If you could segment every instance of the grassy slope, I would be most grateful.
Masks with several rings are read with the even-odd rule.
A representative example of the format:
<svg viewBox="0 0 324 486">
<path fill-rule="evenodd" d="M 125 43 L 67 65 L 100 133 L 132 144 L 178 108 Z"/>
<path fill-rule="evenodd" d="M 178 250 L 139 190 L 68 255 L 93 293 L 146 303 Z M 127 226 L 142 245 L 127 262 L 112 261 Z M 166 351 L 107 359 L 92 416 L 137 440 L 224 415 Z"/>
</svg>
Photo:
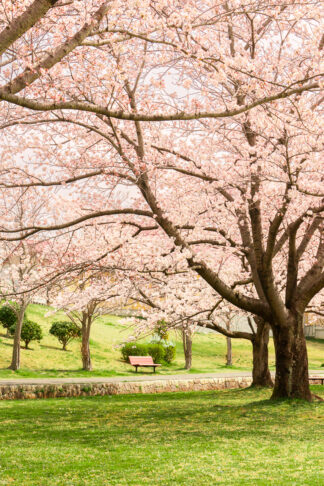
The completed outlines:
<svg viewBox="0 0 324 486">
<path fill-rule="evenodd" d="M 14 484 L 28 486 L 59 485 L 90 486 L 153 486 L 257 485 L 269 486 L 304 485 L 319 486 L 324 485 L 324 403 L 305 403 L 297 401 L 268 402 L 270 391 L 245 389 L 210 392 L 96 397 L 4 402 L 0 403 L 0 485 Z M 324 396 L 324 387 L 316 386 L 313 391 Z"/>
<path fill-rule="evenodd" d="M 44 332 L 44 339 L 39 343 L 30 343 L 31 350 L 22 349 L 22 369 L 17 373 L 7 370 L 10 360 L 12 349 L 12 339 L 5 338 L 3 327 L 0 328 L 0 378 L 11 377 L 79 376 L 81 375 L 108 376 L 134 374 L 133 369 L 127 364 L 121 361 L 120 352 L 115 346 L 122 342 L 133 331 L 114 316 L 104 316 L 94 323 L 91 338 L 91 346 L 94 370 L 91 374 L 80 370 L 80 341 L 74 341 L 68 346 L 69 351 L 65 352 L 61 350 L 58 341 L 48 333 L 52 321 L 64 318 L 64 314 L 48 317 L 44 317 L 49 308 L 38 305 L 30 305 L 27 314 L 29 318 L 41 324 Z M 196 334 L 194 338 L 193 351 L 193 367 L 192 372 L 215 372 L 229 369 L 224 366 L 225 358 L 225 338 L 218 334 Z M 249 342 L 242 340 L 233 340 L 234 370 L 251 370 L 251 346 Z M 324 361 L 324 341 L 308 341 L 310 368 L 318 369 Z M 180 373 L 184 372 L 184 361 L 181 340 L 176 336 L 171 336 L 177 341 L 177 360 L 168 367 L 164 366 L 159 372 L 165 374 Z M 272 343 L 270 349 L 270 364 L 274 365 L 274 353 Z M 143 373 L 150 372 L 143 369 Z"/>
</svg>

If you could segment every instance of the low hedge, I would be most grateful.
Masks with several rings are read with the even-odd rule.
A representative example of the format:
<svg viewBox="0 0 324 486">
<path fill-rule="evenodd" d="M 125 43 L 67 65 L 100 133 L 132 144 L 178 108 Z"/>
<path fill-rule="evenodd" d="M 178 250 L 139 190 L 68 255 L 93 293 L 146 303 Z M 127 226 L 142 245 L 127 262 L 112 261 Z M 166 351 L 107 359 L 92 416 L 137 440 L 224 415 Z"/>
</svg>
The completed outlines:
<svg viewBox="0 0 324 486">
<path fill-rule="evenodd" d="M 174 360 L 175 356 L 175 346 L 172 344 L 152 343 L 136 343 L 133 342 L 129 343 L 125 343 L 121 349 L 121 353 L 124 361 L 128 362 L 129 356 L 151 356 L 154 362 L 158 364 L 165 363 L 170 363 Z"/>
<path fill-rule="evenodd" d="M 176 348 L 175 344 L 167 339 L 165 339 L 161 338 L 158 334 L 154 334 L 150 341 L 150 344 L 156 344 L 161 345 L 164 349 L 164 354 L 163 359 L 165 363 L 169 364 L 175 359 L 176 353 Z"/>
<path fill-rule="evenodd" d="M 153 359 L 154 363 L 158 363 L 161 364 L 164 360 L 164 356 L 165 354 L 163 346 L 160 344 L 148 344 L 147 347 L 148 351 L 148 355 L 150 355 Z"/>
<path fill-rule="evenodd" d="M 122 356 L 125 361 L 128 361 L 129 356 L 147 356 L 148 354 L 148 348 L 147 344 L 135 343 L 125 343 L 121 349 Z"/>
</svg>

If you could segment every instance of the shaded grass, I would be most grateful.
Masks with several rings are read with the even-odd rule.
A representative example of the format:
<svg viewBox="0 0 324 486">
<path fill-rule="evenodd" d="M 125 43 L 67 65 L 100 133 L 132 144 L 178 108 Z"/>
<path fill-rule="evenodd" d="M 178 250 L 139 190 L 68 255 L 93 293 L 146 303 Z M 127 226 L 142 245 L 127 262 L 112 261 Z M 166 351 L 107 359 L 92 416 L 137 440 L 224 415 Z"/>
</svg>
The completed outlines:
<svg viewBox="0 0 324 486">
<path fill-rule="evenodd" d="M 201 392 L 145 395 L 114 396 L 5 402 L 0 403 L 0 485 L 17 484 L 26 486 L 57 485 L 130 486 L 155 485 L 159 486 L 186 485 L 307 485 L 318 486 L 324 484 L 323 460 L 324 456 L 324 404 L 317 402 L 311 404 L 299 401 L 269 402 L 270 391 L 246 389 L 214 392 Z M 324 396 L 323 386 L 312 387 L 315 393 Z"/>
<path fill-rule="evenodd" d="M 40 324 L 43 330 L 44 338 L 40 344 L 34 342 L 30 344 L 31 350 L 22 349 L 21 358 L 21 371 L 15 372 L 6 369 L 10 363 L 12 350 L 12 339 L 5 337 L 5 330 L 0 326 L 0 378 L 39 377 L 98 376 L 110 376 L 133 375 L 134 371 L 130 365 L 122 361 L 120 351 L 117 346 L 128 338 L 134 331 L 117 316 L 104 316 L 97 320 L 93 325 L 91 336 L 91 348 L 94 372 L 85 372 L 81 371 L 80 344 L 80 339 L 69 344 L 67 352 L 62 351 L 57 340 L 48 333 L 53 321 L 67 318 L 62 313 L 46 316 L 50 309 L 45 306 L 32 304 L 28 307 L 27 316 Z M 226 340 L 224 336 L 216 333 L 208 334 L 198 333 L 194 335 L 193 346 L 193 367 L 190 373 L 250 370 L 252 365 L 252 355 L 251 344 L 244 340 L 233 340 L 233 367 L 225 367 Z M 162 367 L 159 373 L 164 374 L 186 373 L 181 339 L 179 335 L 174 334 L 170 337 L 176 342 L 177 352 L 176 360 L 171 365 Z M 309 341 L 308 345 L 310 369 L 319 369 L 324 360 L 324 343 Z M 271 341 L 270 346 L 270 368 L 274 368 L 274 349 Z M 149 374 L 152 370 L 140 370 L 142 374 Z"/>
</svg>

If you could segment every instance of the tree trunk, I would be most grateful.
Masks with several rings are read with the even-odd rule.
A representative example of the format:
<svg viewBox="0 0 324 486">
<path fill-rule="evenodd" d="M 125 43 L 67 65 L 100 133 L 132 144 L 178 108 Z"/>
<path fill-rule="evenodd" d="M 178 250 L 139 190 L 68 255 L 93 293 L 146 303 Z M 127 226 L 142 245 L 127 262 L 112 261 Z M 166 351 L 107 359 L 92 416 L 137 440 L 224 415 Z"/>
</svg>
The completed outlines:
<svg viewBox="0 0 324 486">
<path fill-rule="evenodd" d="M 85 316 L 82 320 L 82 337 L 81 348 L 82 362 L 82 366 L 83 370 L 90 371 L 92 370 L 91 356 L 90 351 L 90 347 L 89 342 L 90 338 L 91 320 L 86 317 Z"/>
<path fill-rule="evenodd" d="M 15 370 L 19 370 L 20 368 L 20 354 L 21 346 L 20 342 L 21 338 L 21 331 L 23 323 L 26 306 L 25 304 L 22 304 L 18 312 L 17 321 L 15 329 L 14 340 L 13 345 L 12 360 L 9 369 Z"/>
<path fill-rule="evenodd" d="M 268 347 L 269 339 L 270 325 L 264 321 L 260 318 L 255 318 L 257 325 L 256 332 L 252 340 L 253 354 L 252 386 L 259 387 L 272 387 L 273 383 L 270 372 L 269 368 L 268 359 Z"/>
<path fill-rule="evenodd" d="M 185 359 L 185 369 L 190 370 L 192 365 L 192 339 L 191 334 L 185 332 L 185 330 L 182 330 L 183 344 L 184 353 Z"/>
<path fill-rule="evenodd" d="M 226 337 L 227 350 L 226 357 L 226 366 L 232 366 L 232 342 L 230 337 Z"/>
<path fill-rule="evenodd" d="M 303 329 L 303 321 L 302 316 L 290 314 L 286 326 L 274 325 L 273 330 L 276 359 L 276 376 L 272 399 L 287 398 L 297 398 L 311 401 L 311 394 L 309 386 L 308 362 L 306 342 Z"/>
</svg>

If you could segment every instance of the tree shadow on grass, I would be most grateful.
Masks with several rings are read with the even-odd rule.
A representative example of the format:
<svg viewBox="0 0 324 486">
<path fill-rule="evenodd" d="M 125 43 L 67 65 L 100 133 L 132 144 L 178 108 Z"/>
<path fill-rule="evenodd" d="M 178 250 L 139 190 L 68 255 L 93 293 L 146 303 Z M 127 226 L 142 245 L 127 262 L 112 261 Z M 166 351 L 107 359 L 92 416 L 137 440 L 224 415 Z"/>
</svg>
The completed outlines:
<svg viewBox="0 0 324 486">
<path fill-rule="evenodd" d="M 62 351 L 72 353 L 70 352 L 74 352 L 73 351 L 69 349 L 63 350 L 62 348 L 54 346 L 48 345 L 44 345 L 40 344 L 40 348 L 48 349 L 52 349 L 58 351 Z"/>
<path fill-rule="evenodd" d="M 4 335 L 4 333 L 0 333 L 0 337 L 8 338 L 12 338 L 14 337 L 5 333 Z"/>
<path fill-rule="evenodd" d="M 54 373 L 62 373 L 60 372 L 69 373 L 78 373 L 82 371 L 85 371 L 80 368 L 76 369 L 48 369 L 36 370 L 40 373 L 45 373 L 49 372 Z"/>
<path fill-rule="evenodd" d="M 13 344 L 9 343 L 1 342 L 0 344 L 6 346 L 8 346 L 12 348 L 13 346 Z"/>
<path fill-rule="evenodd" d="M 317 344 L 324 345 L 324 339 L 317 338 L 311 337 L 306 337 L 306 342 L 314 343 Z"/>
</svg>

